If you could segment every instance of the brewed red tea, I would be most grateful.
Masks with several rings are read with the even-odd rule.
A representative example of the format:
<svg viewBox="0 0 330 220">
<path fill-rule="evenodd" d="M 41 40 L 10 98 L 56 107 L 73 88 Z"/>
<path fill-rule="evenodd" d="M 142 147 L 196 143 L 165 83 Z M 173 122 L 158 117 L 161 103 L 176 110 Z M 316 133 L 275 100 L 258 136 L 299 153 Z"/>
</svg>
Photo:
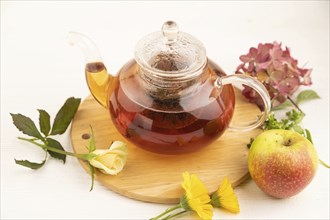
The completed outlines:
<svg viewBox="0 0 330 220">
<path fill-rule="evenodd" d="M 202 78 L 204 79 L 196 89 L 185 96 L 159 100 L 151 94 L 145 89 L 141 87 L 141 80 L 137 72 L 137 64 L 133 61 L 123 67 L 119 75 L 123 77 L 115 78 L 111 86 L 114 90 L 109 98 L 110 114 L 115 125 L 122 135 L 126 137 L 131 142 L 140 147 L 153 152 L 171 154 L 190 152 L 205 146 L 212 141 L 220 136 L 227 128 L 232 117 L 235 102 L 233 88 L 229 85 L 223 86 L 221 91 L 214 86 L 214 80 L 220 75 L 225 75 L 222 71 L 209 61 Z"/>
<path fill-rule="evenodd" d="M 271 108 L 269 94 L 263 85 L 256 79 L 245 75 L 235 74 L 226 77 L 221 69 L 208 59 L 204 45 L 198 39 L 187 33 L 180 31 L 176 23 L 172 21 L 166 21 L 160 31 L 149 34 L 144 37 L 137 43 L 134 53 L 134 60 L 127 62 L 119 72 L 117 76 L 109 75 L 105 67 L 98 50 L 93 42 L 85 36 L 77 33 L 70 33 L 69 42 L 79 47 L 84 55 L 86 63 L 86 77 L 89 88 L 96 101 L 109 110 L 113 123 L 119 132 L 129 141 L 139 147 L 152 152 L 168 154 L 176 154 L 194 151 L 206 146 L 219 137 L 229 126 L 234 111 L 235 99 L 232 84 L 246 85 L 254 89 L 262 98 L 265 107 L 262 113 L 255 122 L 240 126 L 231 125 L 231 129 L 239 131 L 253 129 L 261 125 L 266 118 Z"/>
</svg>

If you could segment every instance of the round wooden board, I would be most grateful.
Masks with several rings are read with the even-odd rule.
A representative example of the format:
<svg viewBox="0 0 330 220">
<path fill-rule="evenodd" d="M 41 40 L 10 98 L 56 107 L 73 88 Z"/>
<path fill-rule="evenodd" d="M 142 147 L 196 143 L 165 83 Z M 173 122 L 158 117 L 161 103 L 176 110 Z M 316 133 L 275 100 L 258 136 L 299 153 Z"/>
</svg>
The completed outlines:
<svg viewBox="0 0 330 220">
<path fill-rule="evenodd" d="M 247 163 L 248 150 L 246 146 L 249 142 L 250 138 L 258 135 L 262 131 L 258 129 L 246 132 L 235 132 L 227 130 L 219 139 L 210 145 L 196 152 L 180 155 L 164 155 L 148 152 L 136 147 L 121 136 L 114 126 L 110 118 L 109 112 L 96 102 L 92 96 L 88 96 L 80 106 L 73 121 L 71 131 L 71 138 L 73 149 L 76 153 L 87 153 L 86 147 L 88 140 L 83 139 L 81 135 L 90 133 L 90 125 L 93 127 L 97 148 L 108 148 L 111 142 L 115 140 L 120 140 L 127 143 L 129 152 L 127 162 L 122 172 L 114 176 L 104 174 L 98 171 L 95 172 L 95 178 L 106 187 L 118 193 L 131 198 L 144 201 L 158 203 L 178 203 L 181 196 L 184 192 L 181 186 L 183 172 L 187 171 L 192 174 L 196 174 L 205 184 L 209 192 L 212 193 L 216 191 L 223 178 L 227 175 L 234 188 L 249 177 Z M 254 117 L 260 112 L 255 105 L 245 102 L 239 92 L 236 92 L 236 106 L 233 121 L 240 121 L 250 117 Z M 86 162 L 80 161 L 84 169 L 89 172 Z"/>
</svg>

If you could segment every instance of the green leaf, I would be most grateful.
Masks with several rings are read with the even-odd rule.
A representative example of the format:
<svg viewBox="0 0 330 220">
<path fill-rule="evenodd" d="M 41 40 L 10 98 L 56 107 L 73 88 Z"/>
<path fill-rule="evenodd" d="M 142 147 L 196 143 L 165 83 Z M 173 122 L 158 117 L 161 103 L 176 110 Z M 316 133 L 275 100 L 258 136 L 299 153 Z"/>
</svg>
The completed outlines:
<svg viewBox="0 0 330 220">
<path fill-rule="evenodd" d="M 44 110 L 38 109 L 39 113 L 39 124 L 41 132 L 46 136 L 48 136 L 50 129 L 50 115 Z"/>
<path fill-rule="evenodd" d="M 58 142 L 58 141 L 51 138 L 46 138 L 47 144 L 50 148 L 51 147 L 64 151 L 65 151 L 60 142 Z M 58 153 L 51 151 L 48 150 L 48 153 L 54 158 L 62 160 L 64 164 L 66 161 L 66 155 Z"/>
<path fill-rule="evenodd" d="M 94 186 L 94 175 L 95 169 L 88 161 L 88 165 L 89 167 L 92 180 L 90 191 L 92 191 Z"/>
<path fill-rule="evenodd" d="M 272 108 L 271 110 L 276 111 L 276 110 L 280 110 L 284 109 L 288 107 L 292 107 L 293 106 L 291 102 L 288 100 L 286 100 L 286 101 L 277 106 Z"/>
<path fill-rule="evenodd" d="M 15 163 L 19 165 L 27 167 L 33 169 L 38 169 L 40 168 L 45 164 L 46 160 L 46 159 L 40 163 L 31 162 L 27 160 L 16 160 L 15 158 Z"/>
<path fill-rule="evenodd" d="M 94 152 L 92 151 L 96 150 L 95 140 L 93 128 L 90 126 L 91 130 L 91 134 L 90 139 L 88 146 L 89 152 Z"/>
<path fill-rule="evenodd" d="M 290 122 L 292 126 L 294 125 L 298 125 L 303 119 L 305 115 L 305 114 L 301 112 L 294 109 L 290 110 L 292 111 L 286 112 L 286 114 L 287 118 Z"/>
<path fill-rule="evenodd" d="M 313 143 L 310 131 L 307 129 L 305 129 L 306 137 L 309 141 L 313 144 Z"/>
<path fill-rule="evenodd" d="M 311 90 L 304 90 L 306 91 L 302 91 L 297 97 L 296 103 L 299 104 L 303 102 L 304 102 L 315 99 L 320 99 L 320 97 L 315 91 Z"/>
<path fill-rule="evenodd" d="M 14 125 L 18 128 L 17 129 L 21 131 L 25 134 L 39 139 L 43 139 L 43 138 L 37 128 L 33 121 L 28 117 L 25 116 L 21 114 L 14 114 L 10 113 L 12 117 Z"/>
<path fill-rule="evenodd" d="M 292 128 L 294 131 L 302 135 L 304 135 L 304 130 L 301 126 L 297 125 L 294 125 Z"/>
<path fill-rule="evenodd" d="M 279 122 L 276 118 L 273 112 L 271 112 L 268 116 L 263 125 L 263 130 L 280 129 L 282 129 L 284 123 L 283 122 Z"/>
<path fill-rule="evenodd" d="M 77 110 L 80 103 L 81 99 L 77 99 L 73 97 L 69 98 L 68 98 L 64 104 L 58 112 L 55 118 L 52 128 L 51 135 L 62 134 L 64 133 L 69 125 L 75 114 Z"/>
</svg>

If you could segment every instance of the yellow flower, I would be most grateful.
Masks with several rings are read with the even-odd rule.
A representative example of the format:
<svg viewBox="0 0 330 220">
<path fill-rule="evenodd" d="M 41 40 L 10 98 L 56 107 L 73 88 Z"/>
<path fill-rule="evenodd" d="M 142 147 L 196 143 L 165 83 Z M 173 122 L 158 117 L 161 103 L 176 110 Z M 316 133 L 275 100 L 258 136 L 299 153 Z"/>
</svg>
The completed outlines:
<svg viewBox="0 0 330 220">
<path fill-rule="evenodd" d="M 240 211 L 239 204 L 237 198 L 229 181 L 227 177 L 225 177 L 221 184 L 219 188 L 212 196 L 212 202 L 211 200 L 212 205 L 216 207 L 220 207 L 225 209 L 231 212 L 235 213 L 239 213 Z"/>
<path fill-rule="evenodd" d="M 184 182 L 183 180 L 182 186 L 185 190 L 185 194 L 181 197 L 180 202 L 178 205 L 168 209 L 159 215 L 149 220 L 157 220 L 164 216 L 167 217 L 161 218 L 168 220 L 176 217 L 188 211 L 195 211 L 202 220 L 208 220 L 212 219 L 213 213 L 211 204 L 209 204 L 211 200 L 207 190 L 203 183 L 201 181 L 195 174 L 191 175 L 187 172 L 184 172 L 183 175 Z"/>
<path fill-rule="evenodd" d="M 184 182 L 183 180 L 182 186 L 185 190 L 185 194 L 181 199 L 180 203 L 182 207 L 186 210 L 192 210 L 196 212 L 202 219 L 211 219 L 213 214 L 212 207 L 209 203 L 210 201 L 210 197 L 207 190 L 205 186 L 197 176 L 193 174 L 191 175 L 190 176 L 188 172 L 184 172 L 183 175 Z"/>
<path fill-rule="evenodd" d="M 99 169 L 102 172 L 106 174 L 115 175 L 120 172 L 123 168 L 127 160 L 128 150 L 127 152 L 126 144 L 120 141 L 115 141 L 110 147 L 109 149 L 104 149 L 94 150 L 91 154 L 92 156 L 88 159 L 90 164 L 94 167 Z"/>
</svg>

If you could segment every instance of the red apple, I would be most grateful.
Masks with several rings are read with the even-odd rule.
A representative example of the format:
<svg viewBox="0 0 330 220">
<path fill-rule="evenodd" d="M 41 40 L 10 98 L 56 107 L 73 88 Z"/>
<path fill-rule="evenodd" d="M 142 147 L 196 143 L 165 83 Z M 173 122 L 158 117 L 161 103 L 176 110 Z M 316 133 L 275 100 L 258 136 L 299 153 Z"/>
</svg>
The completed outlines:
<svg viewBox="0 0 330 220">
<path fill-rule="evenodd" d="M 276 129 L 266 131 L 257 136 L 251 146 L 248 157 L 248 164 L 250 175 L 260 189 L 269 195 L 278 198 L 287 198 L 295 195 L 302 191 L 312 180 L 317 171 L 318 163 L 318 155 L 312 143 L 301 135 L 293 131 L 287 130 Z"/>
</svg>

